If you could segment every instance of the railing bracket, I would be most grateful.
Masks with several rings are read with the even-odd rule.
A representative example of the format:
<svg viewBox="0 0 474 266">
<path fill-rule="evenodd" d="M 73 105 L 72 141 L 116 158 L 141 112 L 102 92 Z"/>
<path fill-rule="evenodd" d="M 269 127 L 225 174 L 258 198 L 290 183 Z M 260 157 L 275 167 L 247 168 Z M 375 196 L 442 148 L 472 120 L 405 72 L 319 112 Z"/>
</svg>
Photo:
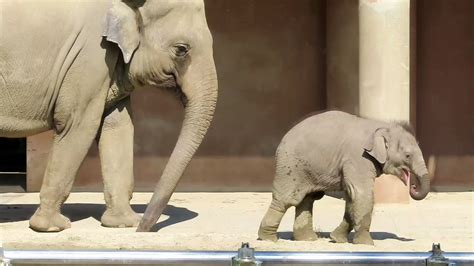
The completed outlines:
<svg viewBox="0 0 474 266">
<path fill-rule="evenodd" d="M 431 253 L 432 251 L 432 255 L 428 258 L 427 257 L 426 264 L 428 266 L 453 266 L 457 265 L 453 262 L 450 262 L 449 259 L 443 256 L 443 251 L 442 251 L 439 243 L 435 245 L 433 242 Z"/>
<path fill-rule="evenodd" d="M 237 256 L 232 258 L 232 262 L 231 265 L 234 266 L 258 266 L 262 264 L 262 262 L 257 260 L 256 259 L 254 253 L 254 248 L 250 248 L 248 243 L 242 243 L 241 248 L 239 248 Z"/>
</svg>

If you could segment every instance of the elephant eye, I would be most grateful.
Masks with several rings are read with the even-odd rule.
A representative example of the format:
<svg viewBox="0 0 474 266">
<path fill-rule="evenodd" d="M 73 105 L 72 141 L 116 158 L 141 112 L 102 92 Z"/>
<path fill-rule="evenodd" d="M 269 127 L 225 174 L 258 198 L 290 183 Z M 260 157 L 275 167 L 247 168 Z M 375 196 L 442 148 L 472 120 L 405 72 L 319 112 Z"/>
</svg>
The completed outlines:
<svg viewBox="0 0 474 266">
<path fill-rule="evenodd" d="M 405 156 L 405 158 L 408 162 L 411 158 L 411 154 L 410 153 L 406 153 Z"/>
<path fill-rule="evenodd" d="M 190 49 L 190 46 L 188 44 L 182 43 L 178 43 L 173 46 L 173 50 L 174 54 L 178 57 L 183 57 L 187 55 Z"/>
</svg>

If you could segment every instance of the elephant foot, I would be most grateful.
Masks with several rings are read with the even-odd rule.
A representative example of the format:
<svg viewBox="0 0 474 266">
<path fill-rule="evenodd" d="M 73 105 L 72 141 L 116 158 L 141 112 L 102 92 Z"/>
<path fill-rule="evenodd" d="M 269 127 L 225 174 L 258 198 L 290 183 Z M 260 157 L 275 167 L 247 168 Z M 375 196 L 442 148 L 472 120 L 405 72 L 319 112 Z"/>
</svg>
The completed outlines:
<svg viewBox="0 0 474 266">
<path fill-rule="evenodd" d="M 128 227 L 137 227 L 141 219 L 141 216 L 136 213 L 132 210 L 131 209 L 127 211 L 116 211 L 109 209 L 107 209 L 104 213 L 101 218 L 101 222 L 103 226 L 108 227 L 117 227 L 121 228 Z"/>
<path fill-rule="evenodd" d="M 299 241 L 314 241 L 318 239 L 318 235 L 312 230 L 306 230 L 304 231 L 294 231 L 293 238 L 294 240 Z"/>
<path fill-rule="evenodd" d="M 258 233 L 258 240 L 272 241 L 275 242 L 278 240 L 277 233 L 278 228 L 281 220 L 284 215 L 285 211 L 279 211 L 271 208 L 270 207 L 262 220 Z"/>
<path fill-rule="evenodd" d="M 71 227 L 71 223 L 69 219 L 58 212 L 50 213 L 52 212 L 45 212 L 38 208 L 34 215 L 30 218 L 29 225 L 30 223 L 30 228 L 36 231 L 41 232 L 58 232 Z"/>
<path fill-rule="evenodd" d="M 353 243 L 356 244 L 374 245 L 373 239 L 371 237 L 369 232 L 367 231 L 364 231 L 360 232 L 356 232 L 354 236 Z"/>
<path fill-rule="evenodd" d="M 334 242 L 339 243 L 347 243 L 348 241 L 347 233 L 342 231 L 342 230 L 335 229 L 332 233 L 331 231 L 330 237 Z"/>
<path fill-rule="evenodd" d="M 275 242 L 278 240 L 277 233 L 277 227 L 272 227 L 261 225 L 258 232 L 258 240 L 271 241 Z"/>
</svg>

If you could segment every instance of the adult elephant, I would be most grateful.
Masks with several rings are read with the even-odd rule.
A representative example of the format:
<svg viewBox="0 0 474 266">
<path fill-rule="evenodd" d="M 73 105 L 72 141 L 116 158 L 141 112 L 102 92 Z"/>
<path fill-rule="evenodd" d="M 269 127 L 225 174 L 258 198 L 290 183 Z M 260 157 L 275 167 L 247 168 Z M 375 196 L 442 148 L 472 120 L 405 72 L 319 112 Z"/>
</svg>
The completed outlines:
<svg viewBox="0 0 474 266">
<path fill-rule="evenodd" d="M 140 218 L 129 205 L 133 187 L 133 125 L 130 115 L 130 93 L 136 88 L 147 86 L 168 89 L 178 95 L 185 107 L 184 122 L 177 142 L 137 231 L 148 231 L 157 220 L 165 207 L 186 167 L 204 137 L 212 119 L 217 98 L 217 80 L 212 48 L 212 38 L 205 17 L 203 0 L 114 0 L 91 1 L 72 0 L 68 1 L 1 1 L 2 15 L 0 41 L 0 137 L 23 137 L 53 129 L 54 139 L 40 194 L 40 206 L 30 220 L 30 227 L 38 231 L 59 231 L 70 227 L 70 221 L 60 214 L 60 207 L 69 195 L 76 174 L 94 139 L 98 142 L 102 169 L 106 204 L 107 208 L 101 219 L 103 225 L 112 227 L 137 226 Z"/>
</svg>

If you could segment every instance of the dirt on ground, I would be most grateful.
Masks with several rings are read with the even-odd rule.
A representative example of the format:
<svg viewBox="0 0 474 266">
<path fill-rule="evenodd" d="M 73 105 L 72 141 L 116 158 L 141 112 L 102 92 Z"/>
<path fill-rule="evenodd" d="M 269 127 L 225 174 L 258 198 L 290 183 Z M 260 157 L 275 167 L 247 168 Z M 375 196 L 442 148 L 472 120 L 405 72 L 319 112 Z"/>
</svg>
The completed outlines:
<svg viewBox="0 0 474 266">
<path fill-rule="evenodd" d="M 291 241 L 294 212 L 292 207 L 285 216 L 279 229 L 280 240 L 274 242 L 257 241 L 257 229 L 271 199 L 271 193 L 175 193 L 163 215 L 151 233 L 136 233 L 134 228 L 106 228 L 101 226 L 100 217 L 105 207 L 102 193 L 72 193 L 63 208 L 63 213 L 72 220 L 72 228 L 58 233 L 38 233 L 28 228 L 28 220 L 38 206 L 40 196 L 36 193 L 10 193 L 0 194 L 0 239 L 4 249 L 101 249 L 124 250 L 221 250 L 236 251 L 243 242 L 247 242 L 258 251 L 382 251 L 386 252 L 405 251 L 429 251 L 433 243 L 440 243 L 443 250 L 451 252 L 474 252 L 473 234 L 474 230 L 474 192 L 463 192 L 459 193 L 431 193 L 424 201 L 412 201 L 408 204 L 376 204 L 372 219 L 371 234 L 375 242 L 374 246 L 332 243 L 329 238 L 329 233 L 340 223 L 344 210 L 344 200 L 326 196 L 314 204 L 314 229 L 321 236 L 317 241 L 307 242 Z M 135 193 L 132 202 L 134 210 L 142 214 L 152 193 Z"/>
</svg>

